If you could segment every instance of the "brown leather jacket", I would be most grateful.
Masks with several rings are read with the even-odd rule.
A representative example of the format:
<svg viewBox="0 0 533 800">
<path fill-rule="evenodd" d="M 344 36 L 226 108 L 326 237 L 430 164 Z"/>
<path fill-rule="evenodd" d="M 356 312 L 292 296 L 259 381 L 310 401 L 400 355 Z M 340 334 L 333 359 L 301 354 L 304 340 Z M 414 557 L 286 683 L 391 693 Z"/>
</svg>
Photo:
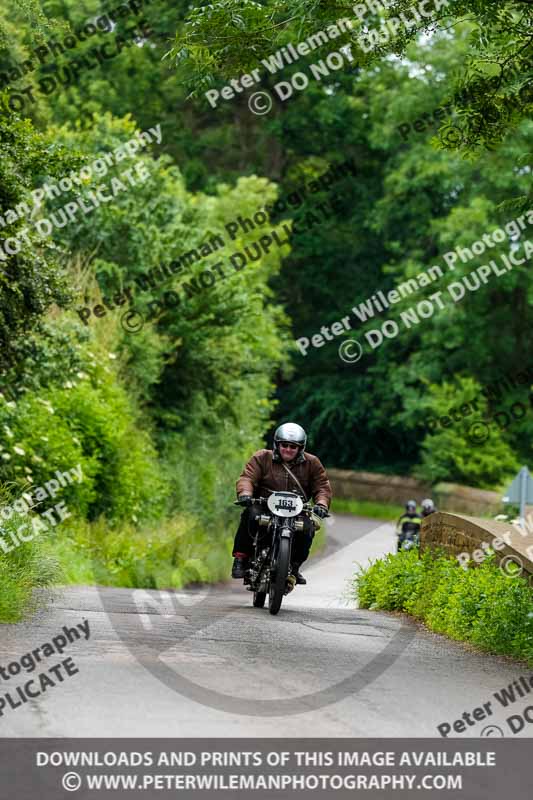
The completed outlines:
<svg viewBox="0 0 533 800">
<path fill-rule="evenodd" d="M 261 449 L 254 454 L 244 468 L 236 484 L 237 495 L 248 495 L 258 497 L 268 497 L 272 491 L 291 491 L 301 494 L 297 486 L 284 468 L 281 461 L 273 461 L 273 450 Z M 328 508 L 332 497 L 332 492 L 326 471 L 318 457 L 309 453 L 305 453 L 299 463 L 288 465 L 302 486 L 307 496 L 307 500 L 313 499 L 315 503 L 319 503 Z"/>
</svg>

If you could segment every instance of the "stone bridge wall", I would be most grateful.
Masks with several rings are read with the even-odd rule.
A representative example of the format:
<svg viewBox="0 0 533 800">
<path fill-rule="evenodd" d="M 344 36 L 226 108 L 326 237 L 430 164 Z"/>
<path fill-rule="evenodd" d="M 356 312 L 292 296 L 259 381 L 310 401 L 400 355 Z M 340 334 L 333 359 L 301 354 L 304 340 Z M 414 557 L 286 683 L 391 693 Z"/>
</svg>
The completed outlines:
<svg viewBox="0 0 533 800">
<path fill-rule="evenodd" d="M 440 483 L 432 487 L 430 483 L 407 477 L 336 469 L 328 469 L 334 495 L 340 498 L 381 502 L 402 505 L 410 498 L 419 502 L 426 497 L 432 497 L 440 510 L 474 515 L 494 515 L 502 511 L 502 503 L 500 494 L 449 483 Z"/>
<path fill-rule="evenodd" d="M 421 551 L 428 549 L 442 548 L 450 555 L 458 555 L 465 552 L 469 553 L 475 562 L 481 563 L 484 558 L 485 549 L 482 544 L 493 547 L 495 540 L 500 549 L 493 548 L 497 559 L 502 565 L 502 570 L 511 560 L 526 573 L 531 576 L 530 584 L 533 582 L 533 516 L 528 516 L 526 530 L 520 532 L 518 528 L 500 522 L 445 512 L 437 512 L 423 520 L 421 528 Z M 510 569 L 505 569 L 506 574 L 512 575 L 514 567 L 510 564 Z"/>
</svg>

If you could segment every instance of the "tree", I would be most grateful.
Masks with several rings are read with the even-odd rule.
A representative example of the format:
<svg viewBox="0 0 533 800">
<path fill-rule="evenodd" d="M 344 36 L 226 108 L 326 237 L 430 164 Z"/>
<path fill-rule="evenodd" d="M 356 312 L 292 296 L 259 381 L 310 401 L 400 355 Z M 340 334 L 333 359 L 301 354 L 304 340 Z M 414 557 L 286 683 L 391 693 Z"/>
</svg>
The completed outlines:
<svg viewBox="0 0 533 800">
<path fill-rule="evenodd" d="M 352 29 L 335 42 L 335 46 L 350 44 L 355 63 L 369 69 L 390 55 L 405 56 L 407 47 L 423 34 L 427 36 L 440 32 L 446 35 L 455 29 L 455 35 L 469 34 L 469 49 L 458 71 L 455 85 L 449 84 L 456 112 L 463 126 L 460 138 L 446 140 L 448 148 L 473 150 L 500 142 L 508 131 L 525 119 L 533 102 L 533 55 L 531 31 L 533 8 L 526 0 L 435 0 L 431 17 L 414 14 L 411 0 L 371 4 L 355 4 L 335 1 L 326 5 L 299 0 L 283 3 L 273 0 L 262 5 L 248 0 L 223 0 L 190 11 L 185 26 L 179 26 L 171 53 L 196 95 L 210 87 L 221 77 L 225 79 L 250 70 L 260 65 L 260 59 L 290 41 L 297 42 L 345 17 L 351 18 Z"/>
<path fill-rule="evenodd" d="M 66 159 L 65 152 L 47 137 L 35 131 L 29 120 L 23 120 L 13 112 L 0 117 L 0 145 L 3 153 L 0 165 L 0 223 L 2 227 L 0 245 L 0 374 L 10 364 L 15 364 L 17 350 L 27 331 L 35 327 L 54 302 L 65 307 L 70 298 L 69 290 L 58 264 L 56 254 L 48 241 L 40 236 L 34 226 L 27 223 L 25 209 L 31 209 L 34 203 L 30 191 L 35 175 L 60 175 L 77 161 Z"/>
</svg>

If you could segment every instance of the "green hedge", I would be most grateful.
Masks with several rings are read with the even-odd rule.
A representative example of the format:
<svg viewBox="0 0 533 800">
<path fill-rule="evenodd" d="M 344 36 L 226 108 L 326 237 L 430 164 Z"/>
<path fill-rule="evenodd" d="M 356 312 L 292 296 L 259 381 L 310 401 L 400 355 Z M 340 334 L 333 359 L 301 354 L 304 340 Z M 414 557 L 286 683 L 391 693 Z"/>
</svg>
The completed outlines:
<svg viewBox="0 0 533 800">
<path fill-rule="evenodd" d="M 375 562 L 367 570 L 362 570 L 355 576 L 354 587 L 360 606 L 364 608 L 403 611 L 421 620 L 433 631 L 470 643 L 489 651 L 525 659 L 533 664 L 533 593 L 526 579 L 506 577 L 498 568 L 493 555 L 475 568 L 463 569 L 456 560 L 439 553 L 425 552 L 421 557 L 416 549 L 388 556 Z"/>
</svg>

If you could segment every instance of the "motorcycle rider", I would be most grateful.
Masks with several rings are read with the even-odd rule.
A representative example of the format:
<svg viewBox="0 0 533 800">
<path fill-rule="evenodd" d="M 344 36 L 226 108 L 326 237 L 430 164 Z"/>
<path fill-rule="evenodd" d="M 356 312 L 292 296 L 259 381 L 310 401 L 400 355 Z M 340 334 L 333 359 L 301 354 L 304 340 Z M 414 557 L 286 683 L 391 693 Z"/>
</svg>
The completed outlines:
<svg viewBox="0 0 533 800">
<path fill-rule="evenodd" d="M 398 536 L 397 549 L 398 553 L 402 549 L 402 545 L 406 538 L 408 532 L 412 532 L 415 536 L 419 536 L 420 531 L 421 519 L 420 515 L 417 512 L 417 505 L 415 500 L 409 500 L 405 505 L 406 511 L 398 520 L 396 528 L 396 532 Z"/>
<path fill-rule="evenodd" d="M 313 512 L 322 518 L 327 516 L 332 494 L 330 483 L 325 469 L 317 456 L 305 452 L 307 440 L 306 431 L 299 425 L 291 422 L 280 425 L 275 432 L 272 450 L 262 449 L 255 452 L 244 468 L 236 484 L 238 503 L 244 507 L 234 542 L 232 578 L 243 578 L 247 568 L 247 562 L 253 551 L 252 536 L 258 528 L 252 507 L 254 497 L 267 497 L 274 491 L 290 491 L 299 494 L 305 493 L 304 501 L 314 498 Z M 307 559 L 315 532 L 312 520 L 304 515 L 302 519 L 304 523 L 303 531 L 298 532 L 293 541 L 292 560 L 292 572 L 298 584 L 307 584 L 299 569 L 301 564 Z"/>
<path fill-rule="evenodd" d="M 421 516 L 424 518 L 437 511 L 437 509 L 432 499 L 426 497 L 421 503 L 422 512 Z"/>
</svg>

